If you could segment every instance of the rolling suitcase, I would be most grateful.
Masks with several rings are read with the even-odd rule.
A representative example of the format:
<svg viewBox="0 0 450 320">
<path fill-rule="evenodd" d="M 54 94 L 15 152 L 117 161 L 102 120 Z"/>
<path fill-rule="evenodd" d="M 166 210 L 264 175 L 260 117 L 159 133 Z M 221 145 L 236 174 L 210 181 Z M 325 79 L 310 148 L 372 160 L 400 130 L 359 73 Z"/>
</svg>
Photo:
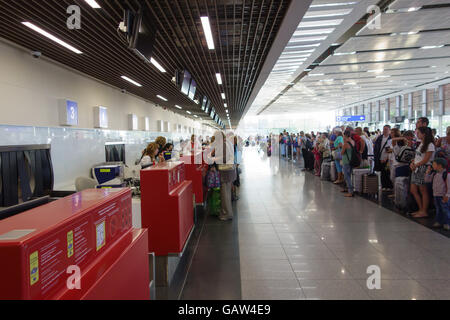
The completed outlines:
<svg viewBox="0 0 450 320">
<path fill-rule="evenodd" d="M 321 180 L 326 181 L 330 181 L 331 179 L 331 162 L 325 162 L 325 160 L 322 164 L 321 169 Z"/>
<path fill-rule="evenodd" d="M 365 174 L 363 177 L 363 193 L 366 194 L 377 194 L 379 190 L 379 184 L 380 176 L 377 174 Z"/>
<path fill-rule="evenodd" d="M 397 177 L 395 180 L 394 192 L 395 196 L 394 201 L 396 207 L 402 210 L 407 210 L 409 205 L 408 206 L 408 202 L 410 183 L 410 178 L 408 177 Z"/>
<path fill-rule="evenodd" d="M 353 179 L 352 182 L 353 182 L 354 192 L 361 193 L 359 194 L 363 193 L 363 176 L 370 173 L 370 170 L 368 169 L 353 169 L 352 178 Z"/>
<path fill-rule="evenodd" d="M 337 172 L 336 165 L 334 161 L 332 161 L 330 167 L 330 178 L 332 182 L 336 181 L 337 179 Z"/>
</svg>

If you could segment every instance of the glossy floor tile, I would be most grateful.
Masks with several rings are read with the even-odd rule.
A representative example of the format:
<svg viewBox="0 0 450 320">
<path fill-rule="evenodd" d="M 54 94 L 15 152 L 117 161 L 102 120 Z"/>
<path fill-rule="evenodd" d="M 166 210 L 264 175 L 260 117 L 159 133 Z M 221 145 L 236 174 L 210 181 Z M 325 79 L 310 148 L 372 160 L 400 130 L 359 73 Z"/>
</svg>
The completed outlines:
<svg viewBox="0 0 450 320">
<path fill-rule="evenodd" d="M 245 148 L 242 168 L 240 200 L 234 203 L 235 217 L 233 222 L 223 223 L 214 218 L 209 217 L 200 237 L 183 292 L 182 299 L 223 299 L 228 298 L 264 300 L 284 300 L 323 299 L 331 300 L 403 299 L 450 299 L 450 239 L 364 198 L 357 197 L 350 199 L 343 198 L 339 187 L 301 171 L 299 166 L 285 160 L 264 158 L 253 148 Z M 373 279 L 374 266 L 379 272 L 381 289 L 369 289 L 367 279 Z"/>
</svg>

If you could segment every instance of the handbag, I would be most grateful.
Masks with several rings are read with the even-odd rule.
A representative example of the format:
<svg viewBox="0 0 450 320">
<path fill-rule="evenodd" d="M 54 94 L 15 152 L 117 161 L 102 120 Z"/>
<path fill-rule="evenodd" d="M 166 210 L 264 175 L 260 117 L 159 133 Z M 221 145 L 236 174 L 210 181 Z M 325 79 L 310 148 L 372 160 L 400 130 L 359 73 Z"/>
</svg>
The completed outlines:
<svg viewBox="0 0 450 320">
<path fill-rule="evenodd" d="M 332 152 L 333 158 L 333 159 L 338 161 L 342 160 L 342 154 L 340 150 L 341 149 L 337 149 Z"/>
</svg>

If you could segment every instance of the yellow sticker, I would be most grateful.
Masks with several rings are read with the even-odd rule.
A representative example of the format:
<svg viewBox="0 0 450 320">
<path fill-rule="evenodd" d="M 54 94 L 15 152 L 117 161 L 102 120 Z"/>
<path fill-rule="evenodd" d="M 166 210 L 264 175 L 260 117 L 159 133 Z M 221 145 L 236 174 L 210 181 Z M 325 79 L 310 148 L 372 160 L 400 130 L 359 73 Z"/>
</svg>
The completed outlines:
<svg viewBox="0 0 450 320">
<path fill-rule="evenodd" d="M 112 187 L 102 187 L 102 189 L 112 189 Z"/>
<path fill-rule="evenodd" d="M 73 235 L 73 231 L 69 231 L 67 234 L 67 255 L 69 259 L 72 255 L 73 257 L 74 252 Z"/>
<path fill-rule="evenodd" d="M 39 281 L 39 255 L 37 250 L 30 255 L 30 283 L 31 287 L 33 285 Z"/>
<path fill-rule="evenodd" d="M 100 172 L 103 173 L 110 173 L 111 171 L 111 169 L 100 169 Z"/>
<path fill-rule="evenodd" d="M 105 221 L 103 221 L 103 222 L 97 225 L 96 228 L 96 250 L 98 251 L 104 246 L 106 242 L 105 225 Z"/>
</svg>

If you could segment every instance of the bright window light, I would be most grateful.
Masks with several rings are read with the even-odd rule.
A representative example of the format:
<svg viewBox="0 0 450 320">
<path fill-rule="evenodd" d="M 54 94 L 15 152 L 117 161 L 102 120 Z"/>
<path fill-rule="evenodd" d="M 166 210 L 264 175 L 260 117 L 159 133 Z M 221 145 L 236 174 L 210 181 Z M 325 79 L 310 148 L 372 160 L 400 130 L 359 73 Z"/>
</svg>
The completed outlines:
<svg viewBox="0 0 450 320">
<path fill-rule="evenodd" d="M 298 28 L 311 28 L 316 27 L 335 26 L 340 25 L 343 21 L 343 19 L 336 19 L 332 20 L 327 20 L 311 21 L 307 21 L 303 22 L 303 21 L 299 24 Z"/>
<path fill-rule="evenodd" d="M 209 19 L 208 17 L 201 17 L 201 20 L 203 28 L 207 43 L 208 47 L 210 50 L 214 50 L 215 49 L 214 42 L 213 38 L 210 24 Z"/>
<path fill-rule="evenodd" d="M 289 46 L 289 45 L 285 48 L 290 49 L 307 48 L 308 48 L 321 46 L 320 45 L 320 43 L 315 43 L 315 44 L 299 45 Z"/>
<path fill-rule="evenodd" d="M 64 47 L 76 53 L 77 54 L 82 54 L 82 52 L 74 47 L 54 36 L 46 31 L 35 25 L 29 22 L 22 22 L 22 24 L 35 31 Z"/>
<path fill-rule="evenodd" d="M 380 75 L 376 76 L 376 78 L 388 78 L 392 76 L 389 75 Z"/>
<path fill-rule="evenodd" d="M 167 72 L 166 71 L 153 57 L 150 60 L 150 61 L 157 69 L 163 73 Z"/>
<path fill-rule="evenodd" d="M 97 9 L 101 8 L 99 4 L 94 0 L 86 0 L 84 1 L 92 7 L 92 8 Z"/>
<path fill-rule="evenodd" d="M 307 57 L 311 56 L 311 54 L 308 54 L 304 55 L 287 55 L 281 56 L 279 61 L 289 60 L 297 58 L 307 58 Z M 302 61 L 307 60 L 305 59 Z"/>
<path fill-rule="evenodd" d="M 139 87 L 142 87 L 142 85 L 137 82 L 133 80 L 128 77 L 124 76 L 121 76 L 121 78 Z"/>
<path fill-rule="evenodd" d="M 293 36 L 310 36 L 317 35 L 328 34 L 332 33 L 335 29 L 336 28 L 329 28 L 325 29 L 320 29 L 306 30 L 302 30 L 294 32 Z"/>
<path fill-rule="evenodd" d="M 373 70 L 369 70 L 366 72 L 373 73 L 381 73 L 385 70 L 383 69 L 375 69 Z"/>
<path fill-rule="evenodd" d="M 223 100 L 227 99 L 226 98 L 225 93 L 222 93 L 221 95 Z"/>
<path fill-rule="evenodd" d="M 222 83 L 222 78 L 220 73 L 216 73 L 216 75 L 217 81 L 219 85 L 222 85 L 223 81 Z"/>
<path fill-rule="evenodd" d="M 309 76 L 323 76 L 326 74 L 320 73 L 316 74 L 309 74 Z"/>
<path fill-rule="evenodd" d="M 165 97 L 158 95 L 157 96 L 158 98 L 164 101 L 168 101 Z"/>
<path fill-rule="evenodd" d="M 175 107 L 181 110 L 183 108 L 177 105 L 175 105 Z"/>
</svg>

